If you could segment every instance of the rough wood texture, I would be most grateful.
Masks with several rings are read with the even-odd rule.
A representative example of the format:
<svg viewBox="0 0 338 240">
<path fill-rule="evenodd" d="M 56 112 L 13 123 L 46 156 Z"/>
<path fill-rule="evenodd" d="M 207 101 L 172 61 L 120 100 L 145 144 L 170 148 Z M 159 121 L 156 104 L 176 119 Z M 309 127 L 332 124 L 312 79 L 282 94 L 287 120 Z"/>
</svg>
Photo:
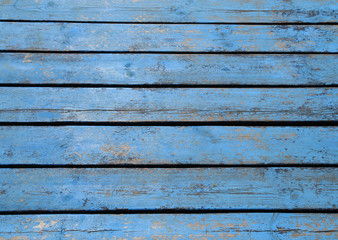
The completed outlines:
<svg viewBox="0 0 338 240">
<path fill-rule="evenodd" d="M 75 23 L 50 23 L 0 22 L 0 50 L 78 51 L 115 51 L 138 52 L 147 51 L 166 52 L 170 51 L 185 52 L 258 52 L 338 52 L 338 25 L 332 25 L 251 25 L 220 25 L 144 24 L 97 24 Z"/>
<path fill-rule="evenodd" d="M 271 55 L 257 54 L 251 55 L 229 54 L 223 55 L 211 54 L 205 55 L 197 54 L 69 54 L 29 53 L 25 54 L 17 53 L 0 53 L 0 83 L 51 84 L 119 84 L 127 85 L 140 84 L 213 84 L 217 85 L 224 84 L 253 85 L 324 85 L 337 84 L 338 66 L 338 55 L 316 55 L 310 54 L 288 55 Z"/>
<path fill-rule="evenodd" d="M 189 127 L 122 127 L 108 126 L 102 127 L 98 126 L 34 127 L 20 126 L 16 127 L 0 127 L 0 165 L 15 164 L 95 164 L 240 164 L 323 164 L 337 164 L 337 156 L 336 147 L 338 143 L 336 136 L 336 127 L 233 127 L 211 126 Z"/>
<path fill-rule="evenodd" d="M 0 211 L 41 210 L 94 210 L 119 209 L 248 209 L 335 209 L 338 203 L 337 196 L 337 179 L 338 173 L 335 168 L 187 168 L 151 168 L 137 168 L 77 169 L 67 168 L 33 169 L 27 168 L 25 169 L 0 169 Z"/>
<path fill-rule="evenodd" d="M 143 0 L 139 1 L 131 0 L 116 0 L 112 1 L 96 0 L 78 0 L 74 1 L 70 0 L 1 0 L 0 3 L 0 19 L 33 20 L 101 21 L 110 22 L 108 21 L 118 22 L 209 22 L 213 23 L 218 22 L 337 22 L 337 2 L 333 0 L 295 0 L 291 1 L 275 0 L 264 1 L 260 0 L 224 1 L 191 0 L 187 1 L 175 0 Z"/>
<path fill-rule="evenodd" d="M 201 0 L 0 0 L 0 85 L 0 124 L 0 150 L 0 240 L 37 239 L 230 239 L 338 239 L 337 214 L 329 214 L 337 211 L 337 147 L 336 127 L 254 127 L 208 126 L 166 127 L 162 126 L 117 126 L 126 123 L 170 122 L 176 125 L 227 121 L 231 124 L 259 122 L 284 121 L 291 125 L 293 121 L 337 121 L 337 88 L 329 85 L 337 85 L 338 35 L 337 15 L 338 5 L 335 0 L 217 0 L 213 1 Z M 83 122 L 83 126 L 43 126 L 54 122 Z M 162 209 L 195 210 L 193 214 L 158 214 L 169 212 Z M 129 214 L 128 210 L 154 210 L 153 214 Z M 67 86 L 43 87 L 39 84 L 73 84 Z M 17 122 L 27 123 L 33 126 L 6 126 Z M 215 214 L 235 209 L 242 213 Z M 295 214 L 299 212 L 322 211 L 316 214 Z M 145 88 L 133 85 L 165 85 Z M 116 126 L 94 126 L 104 124 L 116 122 Z M 103 84 L 96 86 L 82 85 L 72 89 L 77 84 Z M 122 210 L 119 214 L 100 210 Z M 215 166 L 198 166 L 198 164 L 223 164 Z M 40 122 L 42 126 L 36 126 L 30 122 Z M 202 213 L 202 209 L 216 210 Z M 24 84 L 37 84 L 32 88 Z M 150 164 L 145 166 L 131 164 Z"/>
<path fill-rule="evenodd" d="M 108 214 L 102 215 L 32 215 L 10 216 L 0 216 L 0 240 L 13 239 L 43 239 L 47 240 L 64 239 L 168 239 L 255 239 L 259 240 L 266 239 L 308 239 L 312 240 L 325 239 L 337 239 L 338 235 L 338 225 L 337 214 L 293 214 L 277 213 L 273 214 L 269 213 L 233 213 L 229 214 L 165 214 L 147 215 L 149 214 L 113 215 Z"/>
<path fill-rule="evenodd" d="M 160 121 L 248 121 L 301 121 L 336 120 L 337 89 L 333 88 L 272 88 L 195 88 L 191 89 L 179 88 L 153 89 L 110 88 L 21 88 L 1 87 L 0 92 L 0 118 L 2 122 L 17 122 L 70 121 L 107 121 L 111 122 Z"/>
</svg>

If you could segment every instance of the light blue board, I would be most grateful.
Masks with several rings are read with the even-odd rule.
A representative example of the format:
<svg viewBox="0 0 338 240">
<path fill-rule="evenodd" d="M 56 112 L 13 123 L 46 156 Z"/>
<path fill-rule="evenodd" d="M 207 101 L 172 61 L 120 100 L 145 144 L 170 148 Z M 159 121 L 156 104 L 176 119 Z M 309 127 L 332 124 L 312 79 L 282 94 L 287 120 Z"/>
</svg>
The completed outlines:
<svg viewBox="0 0 338 240">
<path fill-rule="evenodd" d="M 11 84 L 15 83 L 34 84 L 120 84 L 124 85 L 145 84 L 197 84 L 202 85 L 206 84 L 221 85 L 227 84 L 250 85 L 325 85 L 338 84 L 338 55 L 312 54 L 301 54 L 297 55 L 289 54 L 275 54 L 271 55 L 259 54 L 227 54 L 223 55 L 215 54 L 97 54 L 55 54 L 45 53 L 41 54 L 35 53 L 0 53 L 0 83 Z"/>
<path fill-rule="evenodd" d="M 268 213 L 231 213 L 227 214 L 139 214 L 117 215 L 106 214 L 104 215 L 90 215 L 86 214 L 78 215 L 30 215 L 8 216 L 0 216 L 0 238 L 9 239 L 41 239 L 49 240 L 64 239 L 139 239 L 220 239 L 255 239 L 259 240 L 266 239 L 304 239 L 315 240 L 322 239 L 326 240 L 331 239 L 337 239 L 338 235 L 338 225 L 337 214 L 306 214 Z"/>
<path fill-rule="evenodd" d="M 326 23 L 337 23 L 338 2 L 331 0 L 212 1 L 200 0 L 139 0 L 79 1 L 61 0 L 0 0 L 0 84 L 85 84 L 138 85 L 149 84 L 250 85 L 246 88 L 104 88 L 0 87 L 0 122 L 48 123 L 53 122 L 130 122 L 178 122 L 257 121 L 267 123 L 274 121 L 332 121 L 337 121 L 337 88 L 323 86 L 337 84 L 337 55 L 327 53 L 338 53 L 338 26 Z M 136 126 L 1 126 L 0 131 L 0 164 L 5 167 L 9 164 L 27 164 L 62 165 L 58 168 L 0 168 L 0 211 L 14 211 L 9 215 L 0 215 L 0 240 L 11 239 L 283 239 L 337 239 L 337 214 L 325 213 L 244 213 L 249 210 L 337 211 L 337 169 L 333 167 L 305 167 L 300 164 L 337 164 L 336 127 L 247 127 L 213 126 L 166 127 Z M 117 210 L 135 210 L 186 209 L 239 210 L 244 212 L 223 214 L 67 214 L 41 215 L 39 210 L 48 211 Z M 179 164 L 298 164 L 297 167 L 239 167 L 177 168 Z M 172 164 L 171 168 L 113 168 L 117 164 Z M 318 88 L 248 88 L 254 85 L 289 86 L 301 85 L 322 86 Z M 75 168 L 79 164 L 111 164 L 110 168 Z M 15 215 L 16 211 L 32 211 L 27 215 Z M 74 168 L 61 167 L 73 163 Z"/>
<path fill-rule="evenodd" d="M 66 51 L 92 51 L 113 52 L 117 51 L 128 52 L 142 52 L 146 51 L 157 52 L 279 52 L 338 52 L 338 25 L 227 25 L 165 24 L 120 24 L 62 23 L 0 22 L 0 50 Z"/>
<path fill-rule="evenodd" d="M 0 127 L 0 165 L 17 164 L 42 164 L 53 165 L 72 164 L 77 165 L 88 164 L 92 165 L 103 164 L 234 164 L 240 165 L 245 164 L 338 164 L 336 148 L 338 144 L 336 127 L 235 127 L 213 126 L 171 127 L 134 127 L 112 126 L 70 126 L 60 127 L 38 126 L 18 126 L 6 127 Z"/>
<path fill-rule="evenodd" d="M 165 121 L 181 121 L 185 122 L 194 121 L 306 121 L 337 120 L 337 88 L 331 88 L 206 88 L 80 88 L 48 88 L 40 87 L 34 88 L 16 87 L 1 87 L 0 92 L 0 122 L 33 122 L 74 121 L 112 122 Z"/>
<path fill-rule="evenodd" d="M 338 202 L 337 195 L 337 179 L 338 173 L 336 168 L 38 168 L 8 169 L 2 168 L 0 172 L 0 211 L 43 210 L 103 210 L 126 209 L 130 210 L 185 209 L 240 209 L 244 211 L 248 209 L 290 209 L 323 209 L 336 210 Z"/>
<path fill-rule="evenodd" d="M 187 1 L 177 0 L 101 0 L 59 0 L 55 1 L 47 0 L 0 0 L 0 19 L 21 20 L 56 20 L 60 21 L 64 20 L 71 21 L 138 22 L 206 22 L 210 23 L 225 22 L 305 22 L 337 22 L 337 2 L 333 0 L 294 0 L 290 1 L 276 0 L 243 0 L 239 1 L 221 0 L 212 1 L 204 0 L 191 0 Z"/>
</svg>

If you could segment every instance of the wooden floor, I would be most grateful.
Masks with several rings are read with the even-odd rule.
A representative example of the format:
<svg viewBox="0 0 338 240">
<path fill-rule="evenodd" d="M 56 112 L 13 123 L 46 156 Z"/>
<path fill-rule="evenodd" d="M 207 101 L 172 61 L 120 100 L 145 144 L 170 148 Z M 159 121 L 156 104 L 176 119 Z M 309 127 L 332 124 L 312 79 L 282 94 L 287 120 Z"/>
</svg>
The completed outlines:
<svg viewBox="0 0 338 240">
<path fill-rule="evenodd" d="M 222 0 L 216 1 L 196 0 L 0 0 L 0 240 L 61 239 L 134 239 L 338 239 L 338 152 L 337 121 L 338 77 L 338 2 L 333 0 Z"/>
</svg>

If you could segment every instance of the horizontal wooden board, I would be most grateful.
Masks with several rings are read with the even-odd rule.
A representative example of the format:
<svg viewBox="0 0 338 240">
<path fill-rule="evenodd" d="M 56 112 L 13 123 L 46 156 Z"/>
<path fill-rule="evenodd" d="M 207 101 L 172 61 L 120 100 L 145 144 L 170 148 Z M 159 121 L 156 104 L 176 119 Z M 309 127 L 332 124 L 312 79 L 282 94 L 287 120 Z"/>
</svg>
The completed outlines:
<svg viewBox="0 0 338 240">
<path fill-rule="evenodd" d="M 254 52 L 260 51 L 269 52 L 338 52 L 338 25 L 227 25 L 161 24 L 99 24 L 77 23 L 49 23 L 11 22 L 0 22 L 0 50 L 29 50 L 52 51 L 109 51 L 142 52 L 146 51 L 165 52 Z"/>
<path fill-rule="evenodd" d="M 0 83 L 12 84 L 16 83 L 33 84 L 119 84 L 127 85 L 140 84 L 208 84 L 221 85 L 227 84 L 250 85 L 326 85 L 337 84 L 338 66 L 338 55 L 305 54 L 289 55 L 274 55 L 256 54 L 252 55 L 232 54 L 221 55 L 215 54 L 97 54 L 78 54 L 0 53 Z"/>
<path fill-rule="evenodd" d="M 338 93 L 336 88 L 228 88 L 133 88 L 49 88 L 41 87 L 35 88 L 15 87 L 1 87 L 0 92 L 0 121 L 5 122 L 84 121 L 134 122 L 141 121 L 182 121 L 186 122 L 194 121 L 299 121 L 336 120 L 337 113 L 336 106 Z"/>
<path fill-rule="evenodd" d="M 121 1 L 117 0 L 111 1 L 97 0 L 93 1 L 89 0 L 79 0 L 75 1 L 67 0 L 56 1 L 44 0 L 2 0 L 0 3 L 0 19 L 33 20 L 81 21 L 128 22 L 209 22 L 213 23 L 218 22 L 337 22 L 337 2 L 333 0 L 324 0 L 319 1 L 313 0 L 295 0 L 291 1 L 275 0 L 264 1 L 254 0 L 230 1 L 213 1 L 201 0 L 197 1 L 163 0 L 149 0 L 145 1 L 125 0 Z"/>
<path fill-rule="evenodd" d="M 338 235 L 338 214 L 311 214 L 263 213 L 230 213 L 228 214 L 156 214 L 152 215 L 148 214 L 109 215 L 90 215 L 86 214 L 76 215 L 38 215 L 0 216 L 0 239 L 43 239 L 47 240 L 62 239 L 181 239 L 283 239 L 337 239 Z"/>
<path fill-rule="evenodd" d="M 12 127 L 0 127 L 0 165 L 15 164 L 46 164 L 50 165 L 71 164 L 152 164 L 281 164 L 338 164 L 336 148 L 338 143 L 337 134 L 337 128 L 333 127 L 235 127 L 213 126 L 175 127 L 148 127 L 94 126 L 90 127 L 86 126 L 44 127 L 16 126 Z"/>
<path fill-rule="evenodd" d="M 2 168 L 0 172 L 0 211 L 43 210 L 76 210 L 153 209 L 290 209 L 336 209 L 338 203 L 337 194 L 337 179 L 338 173 L 335 168 L 177 168 L 76 168 L 38 168 L 8 169 Z"/>
</svg>

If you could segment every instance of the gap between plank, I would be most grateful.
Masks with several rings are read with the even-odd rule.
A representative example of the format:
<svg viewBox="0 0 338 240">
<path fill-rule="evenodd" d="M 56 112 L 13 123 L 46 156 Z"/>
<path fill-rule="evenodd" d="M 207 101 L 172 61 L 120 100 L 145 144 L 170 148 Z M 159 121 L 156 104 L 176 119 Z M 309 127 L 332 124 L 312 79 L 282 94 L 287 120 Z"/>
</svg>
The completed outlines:
<svg viewBox="0 0 338 240">
<path fill-rule="evenodd" d="M 0 169 L 26 169 L 45 168 L 49 169 L 62 168 L 69 168 L 74 169 L 87 168 L 134 168 L 146 169 L 161 168 L 178 169 L 215 168 L 338 168 L 338 164 L 301 164 L 296 164 L 78 164 L 80 165 L 72 164 L 67 165 L 63 164 L 54 164 L 56 165 L 48 164 L 14 164 L 0 165 Z"/>
<path fill-rule="evenodd" d="M 338 121 L 206 121 L 200 122 L 196 121 L 184 122 L 178 122 L 174 121 L 170 122 L 110 122 L 78 122 L 66 121 L 64 122 L 0 122 L 0 126 L 150 126 L 171 126 L 175 127 L 186 126 L 238 126 L 261 127 L 295 127 L 302 127 L 319 126 L 323 127 L 328 126 L 338 126 Z"/>
<path fill-rule="evenodd" d="M 284 84 L 268 85 L 264 85 L 240 84 L 242 85 L 236 84 L 153 84 L 155 85 L 149 84 L 98 84 L 84 83 L 74 84 L 70 83 L 64 84 L 52 84 L 48 83 L 44 84 L 11 83 L 0 83 L 0 87 L 37 87 L 60 88 L 274 88 L 272 89 L 279 88 L 334 88 L 338 87 L 338 84 L 332 84 L 323 85 L 310 84 L 290 85 Z"/>
<path fill-rule="evenodd" d="M 158 209 L 144 210 L 140 209 L 138 210 L 118 209 L 113 210 L 36 210 L 14 211 L 0 211 L 0 215 L 32 215 L 61 214 L 205 214 L 228 213 L 323 213 L 334 214 L 338 213 L 338 209 Z"/>
<path fill-rule="evenodd" d="M 246 51 L 217 51 L 219 52 L 207 51 L 94 51 L 90 50 L 86 51 L 80 50 L 77 51 L 65 50 L 52 51 L 48 50 L 14 50 L 0 49 L 0 53 L 35 53 L 58 54 L 176 54 L 174 55 L 181 54 L 204 54 L 215 55 L 217 54 L 222 55 L 229 54 L 227 55 L 236 54 L 246 55 L 250 54 L 254 55 L 255 54 L 280 55 L 285 54 L 291 55 L 292 54 L 301 54 L 306 55 L 310 54 L 327 55 L 334 55 L 338 54 L 338 52 L 325 52 L 303 51 L 290 52 L 284 51 L 277 52 L 271 51 L 254 51 L 250 52 Z"/>
<path fill-rule="evenodd" d="M 151 21 L 147 22 L 119 21 L 87 21 L 53 20 L 30 20 L 8 19 L 0 19 L 0 22 L 11 22 L 16 23 L 16 22 L 39 23 L 74 23 L 97 24 L 122 24 L 129 25 L 127 24 L 140 25 L 338 25 L 338 22 L 316 22 L 318 23 L 310 22 L 296 22 L 298 21 L 292 22 L 167 22 Z"/>
</svg>

